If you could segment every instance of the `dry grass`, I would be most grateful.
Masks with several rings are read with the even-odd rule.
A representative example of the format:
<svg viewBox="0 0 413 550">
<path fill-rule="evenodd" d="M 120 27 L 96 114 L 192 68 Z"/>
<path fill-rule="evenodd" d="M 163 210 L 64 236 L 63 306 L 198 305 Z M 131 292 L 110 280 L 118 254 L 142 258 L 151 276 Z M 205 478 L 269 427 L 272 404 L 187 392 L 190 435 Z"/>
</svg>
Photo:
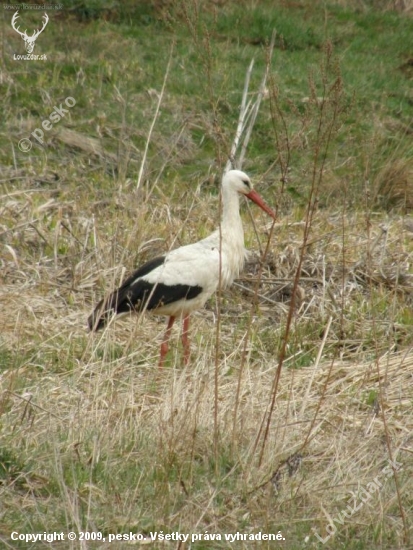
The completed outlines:
<svg viewBox="0 0 413 550">
<path fill-rule="evenodd" d="M 412 197 L 413 177 L 413 163 L 400 159 L 396 159 L 385 166 L 375 178 L 376 197 L 377 205 L 390 209 L 398 208 L 409 212 L 413 207 Z"/>
<path fill-rule="evenodd" d="M 231 533 L 239 530 L 273 532 L 281 530 L 292 548 L 319 544 L 311 528 L 324 537 L 329 519 L 337 516 L 349 503 L 350 492 L 365 486 L 379 474 L 390 455 L 404 466 L 396 475 L 404 515 L 411 516 L 412 389 L 413 361 L 410 325 L 412 236 L 403 218 L 367 220 L 362 216 L 319 211 L 314 220 L 300 279 L 301 301 L 297 307 L 271 425 L 261 463 L 258 458 L 263 442 L 260 432 L 267 411 L 288 304 L 288 292 L 282 291 L 295 274 L 303 231 L 298 212 L 279 221 L 260 284 L 260 307 L 256 312 L 246 288 L 255 286 L 257 266 L 252 259 L 241 283 L 222 298 L 217 403 L 214 398 L 215 316 L 213 303 L 193 317 L 192 365 L 181 367 L 177 330 L 174 334 L 169 368 L 158 372 L 156 363 L 163 322 L 148 317 L 138 322 L 121 320 L 97 336 L 86 335 L 85 320 L 95 300 L 120 280 L 123 265 L 129 271 L 138 260 L 127 255 L 132 242 L 140 242 L 139 261 L 170 246 L 195 239 L 200 222 L 205 231 L 216 223 L 206 212 L 215 212 L 217 199 L 202 193 L 180 208 L 142 200 L 142 195 L 118 190 L 112 201 L 94 200 L 89 189 L 78 188 L 78 197 L 70 199 L 51 187 L 29 189 L 2 197 L 3 238 L 8 243 L 2 260 L 1 319 L 2 347 L 16 356 L 1 374 L 2 435 L 9 451 L 23 463 L 18 471 L 10 470 L 1 490 L 9 512 L 23 506 L 31 524 L 43 529 L 72 528 L 109 532 L 165 530 Z M 377 547 L 403 547 L 405 534 L 393 477 L 367 504 L 341 526 L 336 537 L 373 537 Z M 240 368 L 249 321 L 252 328 L 242 372 Z M 285 461 L 297 457 L 298 470 Z M 248 241 L 256 248 L 249 224 Z M 156 233 L 164 241 L 149 242 Z M 218 456 L 213 452 L 218 432 Z M 43 511 L 53 503 L 53 514 Z M 258 221 L 258 234 L 266 230 Z"/>
</svg>

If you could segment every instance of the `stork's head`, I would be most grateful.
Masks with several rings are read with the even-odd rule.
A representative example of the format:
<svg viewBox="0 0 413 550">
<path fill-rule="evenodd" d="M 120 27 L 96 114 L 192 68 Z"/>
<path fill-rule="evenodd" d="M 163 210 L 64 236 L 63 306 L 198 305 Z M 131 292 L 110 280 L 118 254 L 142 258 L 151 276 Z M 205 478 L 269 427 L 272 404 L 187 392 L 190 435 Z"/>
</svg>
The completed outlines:
<svg viewBox="0 0 413 550">
<path fill-rule="evenodd" d="M 244 195 L 256 204 L 274 219 L 275 219 L 275 215 L 271 208 L 266 204 L 258 193 L 254 190 L 250 179 L 248 175 L 242 171 L 238 170 L 230 170 L 223 176 L 222 186 Z"/>
</svg>

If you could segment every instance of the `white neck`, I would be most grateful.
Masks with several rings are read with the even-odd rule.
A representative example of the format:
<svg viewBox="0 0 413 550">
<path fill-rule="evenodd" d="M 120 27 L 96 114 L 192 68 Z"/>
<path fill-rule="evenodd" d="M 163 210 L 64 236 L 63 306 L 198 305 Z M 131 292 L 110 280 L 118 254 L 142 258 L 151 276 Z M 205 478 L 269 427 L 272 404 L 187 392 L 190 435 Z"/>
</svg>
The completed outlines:
<svg viewBox="0 0 413 550">
<path fill-rule="evenodd" d="M 239 210 L 240 208 L 239 195 L 240 194 L 227 187 L 222 187 L 222 213 L 221 226 L 223 235 L 231 241 L 235 240 L 244 242 L 244 236 L 242 223 Z"/>
<path fill-rule="evenodd" d="M 222 255 L 223 269 L 222 274 L 223 278 L 222 282 L 224 287 L 232 283 L 234 278 L 238 277 L 243 267 L 245 258 L 244 237 L 242 222 L 239 211 L 239 194 L 235 191 L 227 187 L 222 187 L 222 208 L 221 231 Z"/>
</svg>

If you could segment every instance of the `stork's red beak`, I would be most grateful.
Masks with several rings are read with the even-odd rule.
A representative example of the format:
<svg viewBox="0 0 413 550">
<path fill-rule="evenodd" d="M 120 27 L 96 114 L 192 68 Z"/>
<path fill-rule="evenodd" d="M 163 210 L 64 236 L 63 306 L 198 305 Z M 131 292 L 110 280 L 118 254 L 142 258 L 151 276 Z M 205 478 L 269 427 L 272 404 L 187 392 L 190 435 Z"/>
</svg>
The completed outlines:
<svg viewBox="0 0 413 550">
<path fill-rule="evenodd" d="M 264 211 L 274 219 L 276 218 L 275 214 L 271 209 L 264 201 L 258 193 L 254 190 L 251 191 L 251 192 L 245 195 L 245 196 L 256 204 Z"/>
</svg>

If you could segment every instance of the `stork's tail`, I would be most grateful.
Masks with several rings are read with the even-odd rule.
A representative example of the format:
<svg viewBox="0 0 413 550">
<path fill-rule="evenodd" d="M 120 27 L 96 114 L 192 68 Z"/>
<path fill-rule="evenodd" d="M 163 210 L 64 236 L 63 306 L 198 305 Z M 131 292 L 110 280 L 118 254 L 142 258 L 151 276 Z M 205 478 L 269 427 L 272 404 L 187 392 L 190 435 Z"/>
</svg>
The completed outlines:
<svg viewBox="0 0 413 550">
<path fill-rule="evenodd" d="M 88 321 L 89 331 L 97 331 L 102 329 L 105 327 L 111 316 L 115 311 L 111 304 L 111 295 L 108 299 L 104 299 L 100 301 L 91 315 L 89 316 Z"/>
<path fill-rule="evenodd" d="M 88 319 L 88 326 L 91 331 L 97 331 L 103 329 L 107 324 L 113 315 L 129 312 L 134 309 L 125 292 L 125 288 L 121 288 L 115 291 L 107 297 L 99 302 L 95 309 Z"/>
</svg>

